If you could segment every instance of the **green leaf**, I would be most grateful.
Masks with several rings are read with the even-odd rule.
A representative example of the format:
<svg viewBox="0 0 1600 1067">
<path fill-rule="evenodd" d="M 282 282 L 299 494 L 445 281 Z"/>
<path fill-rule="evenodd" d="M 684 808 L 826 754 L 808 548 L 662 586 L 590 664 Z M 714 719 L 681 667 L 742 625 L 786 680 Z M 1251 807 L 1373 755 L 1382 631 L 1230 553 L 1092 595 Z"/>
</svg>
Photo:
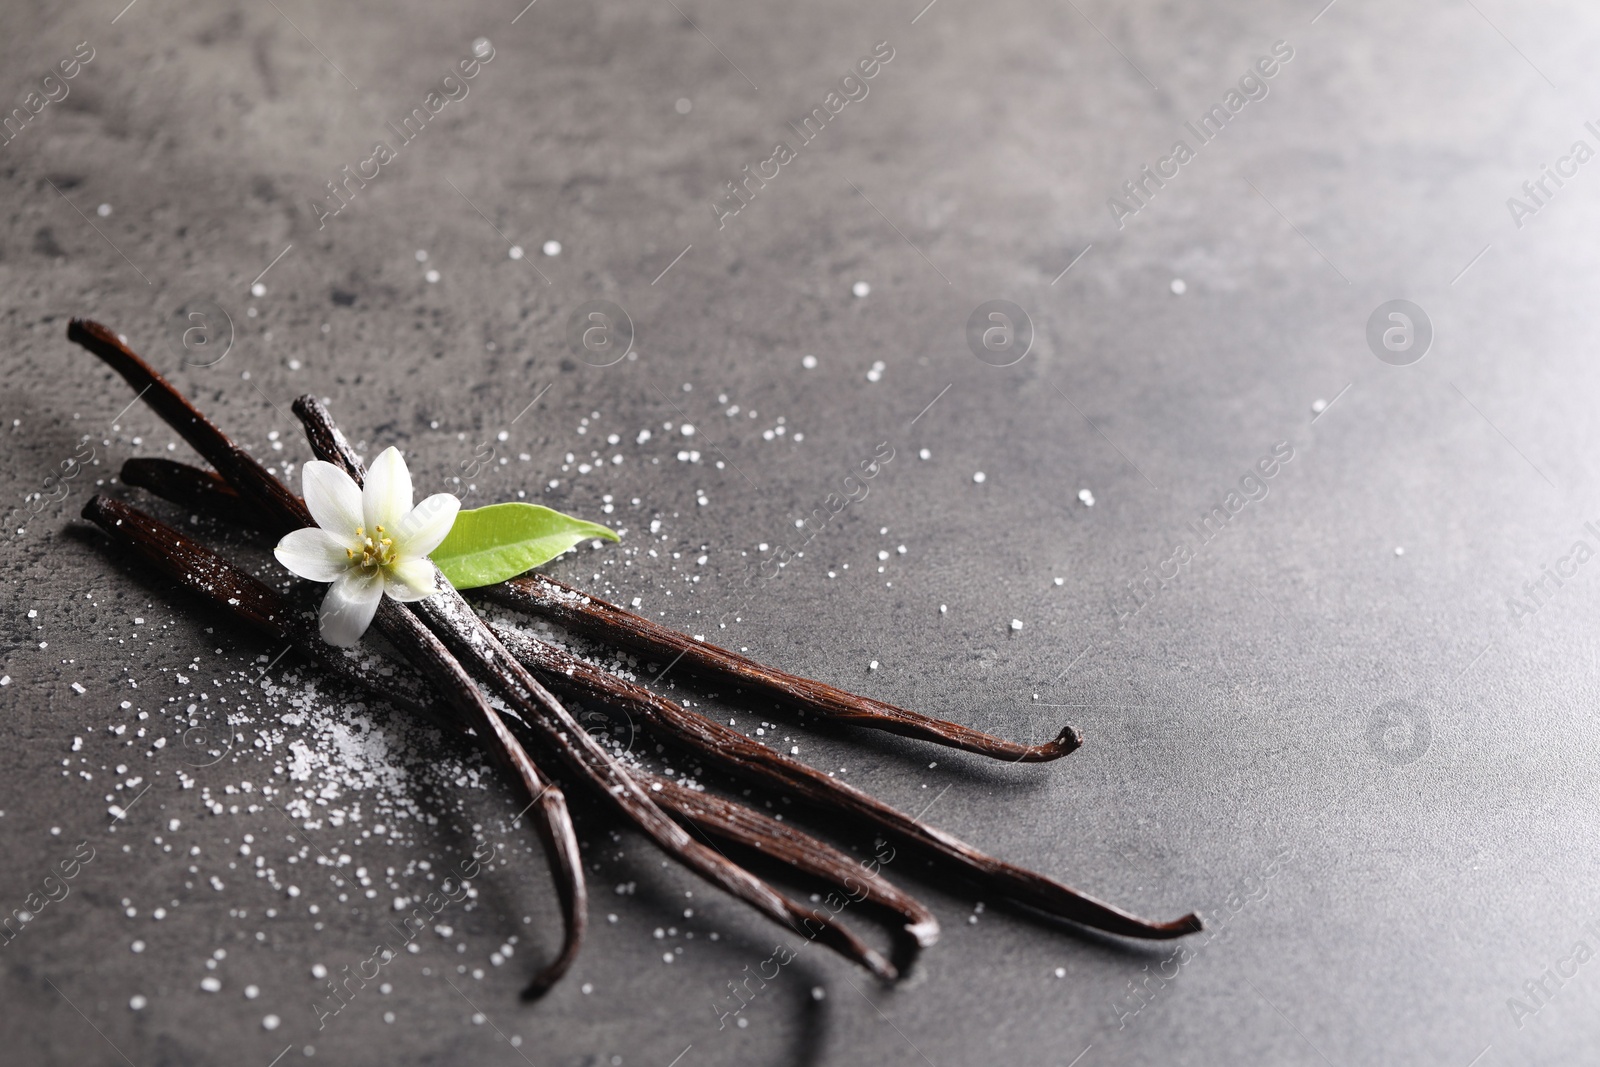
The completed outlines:
<svg viewBox="0 0 1600 1067">
<path fill-rule="evenodd" d="M 492 585 L 523 573 L 550 560 L 583 541 L 596 538 L 618 541 L 617 535 L 607 527 L 580 520 L 542 506 L 517 502 L 508 502 L 460 512 L 448 536 L 429 556 L 458 590 Z"/>
</svg>

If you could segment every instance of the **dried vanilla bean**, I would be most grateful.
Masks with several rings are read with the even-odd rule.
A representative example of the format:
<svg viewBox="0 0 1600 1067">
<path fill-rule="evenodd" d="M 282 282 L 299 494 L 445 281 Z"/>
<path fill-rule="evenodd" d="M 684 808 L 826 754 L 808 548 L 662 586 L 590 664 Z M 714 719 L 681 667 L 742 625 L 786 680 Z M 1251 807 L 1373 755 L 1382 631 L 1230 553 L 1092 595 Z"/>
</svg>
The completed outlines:
<svg viewBox="0 0 1600 1067">
<path fill-rule="evenodd" d="M 950 863 L 978 887 L 1053 916 L 1112 933 L 1140 939 L 1172 939 L 1201 929 L 1200 919 L 1192 913 L 1161 924 L 1141 919 L 1035 872 L 998 860 L 854 787 L 761 744 L 720 723 L 659 696 L 644 687 L 607 674 L 596 667 L 512 627 L 493 627 L 503 644 L 553 686 L 571 697 L 619 710 L 643 723 L 652 735 L 689 750 L 741 778 L 796 795 L 815 806 L 880 830 Z"/>
<path fill-rule="evenodd" d="M 113 542 L 130 549 L 177 585 L 213 603 L 256 632 L 275 643 L 288 641 L 340 681 L 359 686 L 372 685 L 361 663 L 320 640 L 313 625 L 279 593 L 204 546 L 129 504 L 97 494 L 85 504 L 81 515 L 101 528 Z M 385 697 L 406 712 L 426 715 L 441 724 L 447 720 L 429 706 L 419 678 L 402 665 L 398 665 Z"/>
<path fill-rule="evenodd" d="M 530 804 L 539 808 L 544 818 L 535 824 L 546 850 L 568 926 L 560 956 L 536 976 L 524 990 L 524 998 L 533 999 L 541 996 L 561 978 L 580 952 L 587 922 L 587 892 L 578 842 L 565 799 L 558 786 L 544 777 L 497 711 L 490 706 L 472 677 L 447 649 L 403 604 L 385 598 L 373 620 L 407 661 L 420 666 L 462 710 L 474 717 L 475 725 L 491 733 L 532 797 Z"/>
<path fill-rule="evenodd" d="M 1015 762 L 1043 762 L 1063 757 L 1081 745 L 1081 736 L 1069 725 L 1051 742 L 1023 746 L 955 723 L 925 715 L 760 664 L 752 659 L 678 632 L 536 572 L 476 591 L 498 604 L 555 621 L 568 631 L 672 665 L 705 681 L 742 687 L 748 695 L 766 696 L 786 708 L 853 725 L 929 741 L 957 749 Z"/>
<path fill-rule="evenodd" d="M 449 719 L 434 708 L 433 701 L 395 677 L 383 677 L 328 645 L 281 595 L 179 532 L 119 501 L 96 495 L 86 505 L 83 512 L 115 541 L 131 548 L 182 587 L 207 598 L 271 639 L 289 641 L 339 679 L 374 690 L 396 705 L 464 733 L 469 722 L 493 735 L 500 745 L 502 758 L 519 777 L 543 817 L 536 825 L 544 844 L 563 909 L 565 935 L 558 958 L 535 976 L 523 994 L 530 998 L 541 995 L 563 976 L 581 949 L 587 921 L 586 892 L 575 832 L 561 790 L 545 778 L 468 679 L 451 689 L 459 718 Z M 413 630 L 402 623 L 397 629 L 416 640 L 402 641 L 399 648 L 435 660 L 442 649 L 420 625 Z"/>
<path fill-rule="evenodd" d="M 145 489 L 190 511 L 232 523 L 242 522 L 246 510 L 237 492 L 219 474 L 176 461 L 153 457 L 135 457 L 124 461 L 119 478 L 127 486 Z"/>
<path fill-rule="evenodd" d="M 314 523 L 302 501 L 221 432 L 180 393 L 122 342 L 111 329 L 89 320 L 72 319 L 66 336 L 86 348 L 122 376 L 143 400 L 221 474 L 238 493 L 259 508 L 264 533 L 279 535 Z"/>
<path fill-rule="evenodd" d="M 862 865 L 847 854 L 797 828 L 715 794 L 693 790 L 670 778 L 636 772 L 635 777 L 650 789 L 658 803 L 677 816 L 689 821 L 712 837 L 753 849 L 796 869 L 842 888 L 853 900 L 869 902 L 898 913 L 904 920 L 904 930 L 918 947 L 929 947 L 938 939 L 939 925 L 932 913 L 918 901 L 876 874 L 865 874 Z"/>
</svg>

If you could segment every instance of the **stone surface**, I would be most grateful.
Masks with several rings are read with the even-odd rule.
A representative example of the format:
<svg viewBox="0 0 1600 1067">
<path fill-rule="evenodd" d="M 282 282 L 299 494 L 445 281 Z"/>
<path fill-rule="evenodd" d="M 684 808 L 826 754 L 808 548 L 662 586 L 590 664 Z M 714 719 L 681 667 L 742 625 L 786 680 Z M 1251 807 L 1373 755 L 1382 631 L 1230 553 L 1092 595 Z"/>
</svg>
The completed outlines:
<svg viewBox="0 0 1600 1067">
<path fill-rule="evenodd" d="M 0 1060 L 10 1063 L 607 1063 L 1577 1063 L 1596 1046 L 1595 737 L 1594 366 L 1597 196 L 1589 92 L 1600 18 L 1583 4 L 1111 4 L 694 4 L 176 5 L 14 5 L 0 17 L 1 104 L 25 108 L 0 147 L 5 549 L 0 909 L 19 933 L 1 948 Z M 900 853 L 886 871 L 933 904 L 945 935 L 893 989 L 808 946 L 735 1015 L 730 984 L 765 971 L 782 933 L 671 865 L 588 803 L 577 804 L 594 892 L 592 938 L 570 977 L 539 1005 L 519 1003 L 520 983 L 560 940 L 548 879 L 513 793 L 474 757 L 320 690 L 311 670 L 196 608 L 86 531 L 76 514 L 94 489 L 145 499 L 113 483 L 123 459 L 187 450 L 63 332 L 72 315 L 111 323 L 242 442 L 278 466 L 307 458 L 287 405 L 315 392 L 363 447 L 401 446 L 419 484 L 485 503 L 517 494 L 627 529 L 622 548 L 582 549 L 550 570 L 687 630 L 855 689 L 1020 739 L 1076 722 L 1088 744 L 1057 766 L 1010 768 L 895 739 L 782 727 L 764 736 L 981 846 L 1152 917 L 1199 909 L 1212 925 L 1175 955 L 1041 925 Z M 484 842 L 506 861 L 318 1027 L 328 981 L 362 969 L 399 915 Z M 1368 318 L 1396 298 L 1415 302 L 1433 328 L 1429 351 L 1395 350 L 1368 346 Z M 574 346 L 595 300 L 626 310 L 632 349 Z M 764 165 L 780 140 L 793 152 L 734 215 L 725 185 Z M 194 528 L 274 579 L 269 557 L 241 531 Z M 280 807 L 334 766 L 345 782 L 302 813 Z M 777 579 L 743 583 L 763 545 L 795 551 Z M 1278 42 L 1280 60 L 1231 114 L 1226 96 Z M 468 83 L 442 81 L 482 38 L 493 55 Z M 391 129 L 438 90 L 434 113 L 408 143 Z M 864 487 L 867 494 L 812 531 L 795 522 Z M 1208 144 L 1188 129 L 1216 104 L 1230 121 Z M 862 84 L 839 81 L 876 47 L 889 58 Z M 806 143 L 794 126 L 831 103 L 839 111 Z M 93 57 L 62 85 L 42 78 L 75 53 Z M 881 447 L 894 453 L 871 481 L 851 480 Z M 1183 138 L 1194 157 L 1149 180 Z M 62 895 L 20 926 L 30 894 Z M 710 702 L 752 729 L 762 713 Z M 1106 203 L 1140 178 L 1149 199 Z"/>
</svg>

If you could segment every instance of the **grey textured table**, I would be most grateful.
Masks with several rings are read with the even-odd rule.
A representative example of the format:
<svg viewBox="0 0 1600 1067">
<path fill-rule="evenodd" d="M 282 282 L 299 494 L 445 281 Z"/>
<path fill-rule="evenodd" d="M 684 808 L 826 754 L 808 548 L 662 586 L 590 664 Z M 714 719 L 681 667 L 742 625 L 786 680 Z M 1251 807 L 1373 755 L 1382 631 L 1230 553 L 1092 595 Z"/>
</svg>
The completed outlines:
<svg viewBox="0 0 1600 1067">
<path fill-rule="evenodd" d="M 834 1064 L 1399 1063 L 1450 1066 L 1593 1062 L 1600 1035 L 1595 829 L 1596 428 L 1596 66 L 1600 15 L 1580 3 L 1075 3 L 736 3 L 314 4 L 10 4 L 0 17 L 3 212 L 4 651 L 0 1063 L 134 1063 Z M 779 931 L 673 866 L 591 804 L 577 805 L 595 896 L 590 944 L 566 981 L 535 1006 L 516 994 L 560 940 L 550 883 L 511 790 L 470 751 L 438 743 L 156 582 L 76 518 L 95 488 L 148 502 L 111 481 L 126 457 L 189 453 L 64 331 L 72 315 L 109 323 L 275 468 L 309 458 L 287 405 L 313 391 L 367 450 L 398 444 L 422 489 L 539 501 L 627 529 L 621 547 L 583 549 L 549 569 L 693 633 L 879 697 L 1020 739 L 1077 723 L 1088 743 L 1060 764 L 1014 768 L 881 736 L 780 727 L 763 736 L 979 845 L 1154 918 L 1198 909 L 1211 925 L 1176 952 L 1088 936 L 1021 915 L 903 857 L 885 872 L 932 903 L 945 931 L 902 983 L 886 988 L 813 945 L 774 969 Z M 327 982 L 363 970 L 399 915 L 486 843 L 501 857 L 433 927 L 337 1002 Z M 894 455 L 831 522 L 795 527 L 883 447 Z M 191 527 L 267 576 L 271 559 L 244 532 Z M 622 308 L 584 348 L 570 320 L 595 300 Z M 774 580 L 742 580 L 784 546 L 795 553 Z M 777 970 L 738 1011 L 729 984 Z M 753 733 L 761 709 L 707 706 Z"/>
</svg>

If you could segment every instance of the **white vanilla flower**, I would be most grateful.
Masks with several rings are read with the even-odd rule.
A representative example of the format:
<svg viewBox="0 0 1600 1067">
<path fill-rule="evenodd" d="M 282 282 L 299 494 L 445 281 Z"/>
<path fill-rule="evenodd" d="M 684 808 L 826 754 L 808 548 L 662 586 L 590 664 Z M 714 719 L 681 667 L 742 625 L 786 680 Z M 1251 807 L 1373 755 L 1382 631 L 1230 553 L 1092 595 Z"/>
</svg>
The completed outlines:
<svg viewBox="0 0 1600 1067">
<path fill-rule="evenodd" d="M 303 465 L 303 497 L 318 526 L 296 530 L 283 537 L 274 551 L 279 562 L 294 574 L 312 581 L 333 583 L 321 606 L 319 620 L 322 638 L 335 646 L 353 647 L 368 628 L 384 593 L 399 601 L 417 601 L 435 594 L 435 568 L 427 557 L 449 534 L 461 505 L 457 497 L 447 493 L 435 494 L 414 507 L 411 478 L 400 452 L 391 446 L 376 458 L 361 489 L 343 469 L 325 461 L 309 461 Z"/>
</svg>

